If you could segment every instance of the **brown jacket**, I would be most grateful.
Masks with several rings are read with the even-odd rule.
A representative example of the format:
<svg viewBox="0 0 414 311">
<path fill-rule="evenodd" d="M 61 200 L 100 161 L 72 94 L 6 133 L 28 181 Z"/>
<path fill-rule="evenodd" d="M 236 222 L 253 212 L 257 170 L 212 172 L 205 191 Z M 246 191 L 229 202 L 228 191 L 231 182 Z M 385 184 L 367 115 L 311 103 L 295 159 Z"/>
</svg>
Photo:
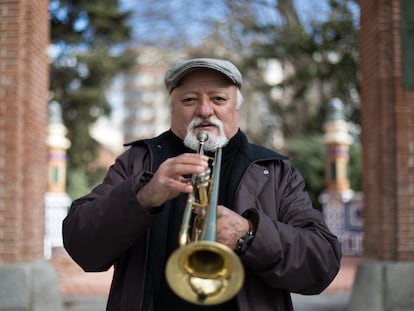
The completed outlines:
<svg viewBox="0 0 414 311">
<path fill-rule="evenodd" d="M 236 195 L 235 210 L 241 214 L 248 209 L 255 209 L 259 216 L 259 222 L 254 240 L 248 251 L 241 257 L 245 270 L 245 282 L 237 297 L 240 311 L 260 311 L 293 310 L 289 292 L 305 294 L 318 294 L 328 286 L 338 272 L 341 258 L 340 248 L 337 238 L 331 234 L 325 224 L 321 213 L 312 207 L 302 177 L 276 153 L 259 146 L 248 143 L 243 134 L 245 141 L 242 151 L 251 163 L 239 184 Z M 114 265 L 114 273 L 107 310 L 134 311 L 141 310 L 148 253 L 148 229 L 158 214 L 150 214 L 138 205 L 135 192 L 151 178 L 152 152 L 147 141 L 141 141 L 134 144 L 116 160 L 109 170 L 102 184 L 98 186 L 89 194 L 73 202 L 71 209 L 63 224 L 63 234 L 65 247 L 74 260 L 86 271 L 93 272 L 105 271 Z M 157 148 L 162 148 L 156 138 L 150 142 Z"/>
</svg>

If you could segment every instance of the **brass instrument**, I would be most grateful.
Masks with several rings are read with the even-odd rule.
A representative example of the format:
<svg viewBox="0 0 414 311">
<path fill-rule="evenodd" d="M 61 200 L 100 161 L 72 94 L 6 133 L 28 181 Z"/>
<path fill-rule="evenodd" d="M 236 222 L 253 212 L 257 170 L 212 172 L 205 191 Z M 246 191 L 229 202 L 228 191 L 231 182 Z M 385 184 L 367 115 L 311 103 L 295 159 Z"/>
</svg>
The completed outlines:
<svg viewBox="0 0 414 311">
<path fill-rule="evenodd" d="M 192 178 L 193 192 L 188 195 L 179 236 L 179 248 L 169 257 L 166 267 L 166 279 L 172 290 L 180 297 L 188 302 L 200 305 L 211 305 L 223 303 L 235 296 L 243 284 L 244 278 L 244 270 L 240 260 L 233 250 L 223 244 L 216 242 L 216 217 L 221 159 L 221 148 L 217 148 L 213 161 L 213 172 L 210 178 L 210 169 L 201 174 L 193 174 Z M 204 154 L 203 145 L 208 139 L 208 133 L 203 131 L 196 136 L 199 141 L 198 153 Z M 196 208 L 197 212 L 191 226 L 189 221 Z M 190 235 L 190 227 L 192 227 L 192 234 Z"/>
</svg>

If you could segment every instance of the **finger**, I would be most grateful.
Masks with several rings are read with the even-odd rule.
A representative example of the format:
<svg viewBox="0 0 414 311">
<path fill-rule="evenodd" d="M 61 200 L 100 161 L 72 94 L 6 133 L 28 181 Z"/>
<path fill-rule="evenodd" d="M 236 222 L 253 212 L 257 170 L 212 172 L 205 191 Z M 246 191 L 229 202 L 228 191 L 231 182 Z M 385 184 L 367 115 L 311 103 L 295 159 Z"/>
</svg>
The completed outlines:
<svg viewBox="0 0 414 311">
<path fill-rule="evenodd" d="M 185 153 L 173 158 L 170 158 L 166 161 L 169 162 L 169 160 L 172 164 L 177 165 L 188 165 L 199 166 L 207 168 L 208 166 L 208 162 L 209 158 L 208 157 L 204 155 L 196 154 Z"/>
<path fill-rule="evenodd" d="M 182 159 L 182 160 L 191 162 L 194 161 L 199 161 L 208 162 L 209 158 L 205 155 L 200 154 L 196 153 L 184 153 L 176 157 L 176 159 Z"/>
<path fill-rule="evenodd" d="M 158 173 L 170 177 L 174 177 L 178 178 L 178 176 L 194 174 L 198 174 L 204 172 L 208 167 L 208 162 L 202 158 L 186 157 L 179 157 L 175 158 L 171 158 L 165 161 L 160 167 Z"/>
<path fill-rule="evenodd" d="M 178 192 L 189 193 L 193 191 L 193 188 L 191 184 L 187 182 L 185 178 L 180 178 L 180 180 L 178 180 L 170 178 L 170 179 L 167 180 L 165 185 L 167 189 L 170 189 L 170 191 Z"/>
</svg>

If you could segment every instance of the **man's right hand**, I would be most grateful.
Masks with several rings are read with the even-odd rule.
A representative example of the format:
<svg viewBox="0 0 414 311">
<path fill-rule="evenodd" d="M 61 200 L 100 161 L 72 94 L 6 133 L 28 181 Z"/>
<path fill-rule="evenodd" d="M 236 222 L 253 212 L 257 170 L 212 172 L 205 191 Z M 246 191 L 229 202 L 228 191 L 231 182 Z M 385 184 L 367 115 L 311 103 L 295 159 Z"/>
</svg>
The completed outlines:
<svg viewBox="0 0 414 311">
<path fill-rule="evenodd" d="M 144 208 L 150 209 L 150 208 L 160 206 L 170 199 L 172 199 L 181 193 L 190 193 L 193 189 L 188 179 L 183 176 L 188 175 L 203 173 L 208 167 L 208 158 L 207 156 L 194 153 L 186 153 L 178 156 L 168 159 L 161 164 L 150 181 L 142 188 L 138 192 L 136 196 L 139 204 Z"/>
</svg>

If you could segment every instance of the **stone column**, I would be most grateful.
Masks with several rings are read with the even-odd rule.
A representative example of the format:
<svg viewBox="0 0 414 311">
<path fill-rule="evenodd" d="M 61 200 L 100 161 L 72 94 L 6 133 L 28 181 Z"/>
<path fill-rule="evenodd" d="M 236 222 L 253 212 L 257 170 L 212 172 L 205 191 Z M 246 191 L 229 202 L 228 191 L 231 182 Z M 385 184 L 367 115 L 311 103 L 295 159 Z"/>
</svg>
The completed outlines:
<svg viewBox="0 0 414 311">
<path fill-rule="evenodd" d="M 361 2 L 360 56 L 361 70 L 361 114 L 363 157 L 363 181 L 365 224 L 364 259 L 359 265 L 349 307 L 351 311 L 368 310 L 384 311 L 399 310 L 414 310 L 414 166 L 414 2 L 410 0 L 366 0 Z"/>
<path fill-rule="evenodd" d="M 346 121 L 343 102 L 338 98 L 334 98 L 329 102 L 324 126 L 325 130 L 324 141 L 326 148 L 326 170 L 326 187 L 319 199 L 322 204 L 323 212 L 327 225 L 335 235 L 337 235 L 341 243 L 343 255 L 360 255 L 362 251 L 363 224 L 362 213 L 361 194 L 351 190 L 348 174 L 349 147 L 353 141 L 350 134 L 349 123 Z"/>
<path fill-rule="evenodd" d="M 48 147 L 48 173 L 47 192 L 45 195 L 45 223 L 44 252 L 46 258 L 50 260 L 54 248 L 63 247 L 62 229 L 62 224 L 63 220 L 66 216 L 72 200 L 66 192 L 66 166 L 67 158 L 66 151 L 70 146 L 70 142 L 66 137 L 67 130 L 62 121 L 62 113 L 60 104 L 53 100 L 49 105 L 49 119 L 47 143 Z"/>
<path fill-rule="evenodd" d="M 345 119 L 344 106 L 341 100 L 337 98 L 333 98 L 328 105 L 327 117 L 324 126 L 325 128 L 324 143 L 326 147 L 326 187 L 328 191 L 343 193 L 350 192 L 350 184 L 348 174 L 349 147 L 352 142 L 352 138 L 349 132 L 349 126 Z"/>
<path fill-rule="evenodd" d="M 1 2 L 0 11 L 0 186 L 0 310 L 23 310 L 38 311 L 61 310 L 61 303 L 56 274 L 52 266 L 43 259 L 44 213 L 44 195 L 46 191 L 47 159 L 46 133 L 47 129 L 48 77 L 49 72 L 47 51 L 49 40 L 48 0 L 10 0 Z"/>
</svg>

